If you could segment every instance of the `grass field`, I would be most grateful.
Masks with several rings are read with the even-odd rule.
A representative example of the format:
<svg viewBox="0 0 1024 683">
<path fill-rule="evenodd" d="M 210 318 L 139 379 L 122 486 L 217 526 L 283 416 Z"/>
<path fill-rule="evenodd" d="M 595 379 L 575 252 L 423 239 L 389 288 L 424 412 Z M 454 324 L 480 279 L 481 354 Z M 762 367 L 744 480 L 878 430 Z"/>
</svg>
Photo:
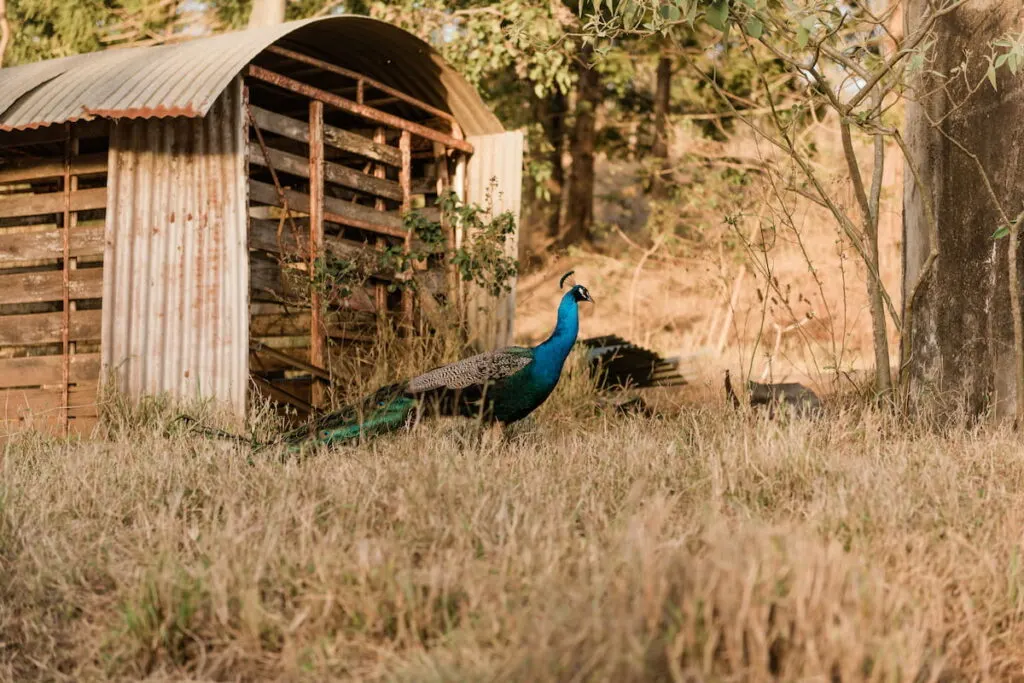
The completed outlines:
<svg viewBox="0 0 1024 683">
<path fill-rule="evenodd" d="M 0 460 L 0 680 L 31 680 L 754 681 L 904 681 L 1021 680 L 1024 669 L 1024 579 L 1020 551 L 1024 526 L 1024 453 L 1015 434 L 990 428 L 911 426 L 868 408 L 834 408 L 823 422 L 772 423 L 710 401 L 685 403 L 661 400 L 662 419 L 630 417 L 596 411 L 587 387 L 572 379 L 506 441 L 478 437 L 465 423 L 440 422 L 364 446 L 321 452 L 298 462 L 258 456 L 249 464 L 247 450 L 183 434 L 165 435 L 165 417 L 151 417 L 96 443 L 67 445 L 27 435 L 7 445 Z"/>
</svg>

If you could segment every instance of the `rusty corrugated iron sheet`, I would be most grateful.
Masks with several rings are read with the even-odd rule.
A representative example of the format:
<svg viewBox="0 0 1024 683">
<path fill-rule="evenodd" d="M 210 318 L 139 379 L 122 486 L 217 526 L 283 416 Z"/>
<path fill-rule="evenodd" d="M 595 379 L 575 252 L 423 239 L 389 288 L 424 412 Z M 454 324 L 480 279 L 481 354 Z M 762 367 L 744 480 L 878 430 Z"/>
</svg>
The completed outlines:
<svg viewBox="0 0 1024 683">
<path fill-rule="evenodd" d="M 468 162 L 466 172 L 466 201 L 486 207 L 490 201 L 493 216 L 508 211 L 512 212 L 518 228 L 521 214 L 522 167 L 524 152 L 524 136 L 522 131 L 510 131 L 503 133 L 469 137 L 467 141 L 474 145 L 475 152 Z M 472 286 L 467 293 L 467 310 L 471 331 L 485 349 L 499 348 L 513 343 L 515 312 L 515 280 L 511 291 L 495 299 Z M 506 255 L 516 258 L 518 250 L 518 229 L 506 242 Z"/>
<path fill-rule="evenodd" d="M 104 372 L 112 371 L 120 389 L 132 397 L 168 393 L 179 398 L 213 398 L 232 407 L 239 416 L 245 415 L 248 374 L 248 290 L 247 205 L 241 77 L 236 77 L 214 104 L 209 116 L 199 119 L 125 121 L 113 128 L 110 152 L 103 303 L 102 358 Z"/>
<path fill-rule="evenodd" d="M 201 38 L 168 46 L 118 49 L 0 70 L 0 130 L 21 130 L 99 116 L 114 118 L 204 117 L 219 95 L 253 58 L 274 43 L 358 71 L 453 114 L 467 135 L 498 133 L 504 129 L 473 88 L 428 45 L 408 32 L 387 23 L 360 16 L 337 16 L 300 21 Z"/>
</svg>

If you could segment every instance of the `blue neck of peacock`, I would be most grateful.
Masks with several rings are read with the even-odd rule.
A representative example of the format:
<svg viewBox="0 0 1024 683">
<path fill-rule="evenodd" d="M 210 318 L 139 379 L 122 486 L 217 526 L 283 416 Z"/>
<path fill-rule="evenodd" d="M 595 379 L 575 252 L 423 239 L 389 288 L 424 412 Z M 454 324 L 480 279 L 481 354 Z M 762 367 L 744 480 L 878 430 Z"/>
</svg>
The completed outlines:
<svg viewBox="0 0 1024 683">
<path fill-rule="evenodd" d="M 572 292 L 568 292 L 562 298 L 558 311 L 557 323 L 551 336 L 534 349 L 534 363 L 535 371 L 539 378 L 554 385 L 560 376 L 564 363 L 570 352 L 577 338 L 579 326 L 578 305 Z"/>
</svg>

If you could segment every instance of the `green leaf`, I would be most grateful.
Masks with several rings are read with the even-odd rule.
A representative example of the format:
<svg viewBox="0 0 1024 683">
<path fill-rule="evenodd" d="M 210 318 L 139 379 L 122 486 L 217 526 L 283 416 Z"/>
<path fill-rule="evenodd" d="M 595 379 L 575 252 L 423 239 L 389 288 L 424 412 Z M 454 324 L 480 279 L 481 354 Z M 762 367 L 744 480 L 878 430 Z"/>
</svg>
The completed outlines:
<svg viewBox="0 0 1024 683">
<path fill-rule="evenodd" d="M 705 11 L 705 19 L 709 25 L 721 31 L 725 31 L 728 20 L 729 12 L 728 0 L 717 0 Z"/>
<path fill-rule="evenodd" d="M 1006 62 L 1010 55 L 1008 54 L 1004 54 L 997 57 L 995 61 L 995 67 L 998 68 L 1002 66 Z"/>
<path fill-rule="evenodd" d="M 678 21 L 682 15 L 680 9 L 674 5 L 667 4 L 660 7 L 660 13 L 663 18 L 670 21 Z"/>
<path fill-rule="evenodd" d="M 803 26 L 799 26 L 797 30 L 796 39 L 798 44 L 800 48 L 806 48 L 809 41 L 810 34 L 808 29 Z"/>
<path fill-rule="evenodd" d="M 762 36 L 764 27 L 763 24 L 759 18 L 755 16 L 750 16 L 747 21 L 745 27 L 746 33 L 756 40 Z"/>
<path fill-rule="evenodd" d="M 1010 231 L 1010 227 L 1007 225 L 1003 225 L 996 229 L 992 235 L 992 240 L 998 240 L 1009 235 Z"/>
<path fill-rule="evenodd" d="M 986 74 L 993 88 L 997 90 L 996 71 L 994 65 L 990 64 Z"/>
</svg>

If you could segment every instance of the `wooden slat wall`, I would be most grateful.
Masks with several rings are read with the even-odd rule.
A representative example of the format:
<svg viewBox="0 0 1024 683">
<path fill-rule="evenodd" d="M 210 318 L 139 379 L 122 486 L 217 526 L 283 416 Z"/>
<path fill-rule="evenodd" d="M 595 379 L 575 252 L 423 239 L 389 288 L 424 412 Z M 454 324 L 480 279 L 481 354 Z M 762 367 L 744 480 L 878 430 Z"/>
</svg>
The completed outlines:
<svg viewBox="0 0 1024 683">
<path fill-rule="evenodd" d="M 376 259 L 381 248 L 412 245 L 402 219 L 415 197 L 428 214 L 438 214 L 432 203 L 448 183 L 439 183 L 437 166 L 433 154 L 426 164 L 414 162 L 410 153 L 409 133 L 401 150 L 402 132 L 383 126 L 369 132 L 336 127 L 325 123 L 311 136 L 310 122 L 249 103 L 247 121 L 250 129 L 246 159 L 249 170 L 250 324 L 250 338 L 255 343 L 250 356 L 250 370 L 261 392 L 279 401 L 290 402 L 282 391 L 290 392 L 306 404 L 319 404 L 318 394 L 310 389 L 313 379 L 300 365 L 310 362 L 311 327 L 319 323 L 308 306 L 296 307 L 310 260 L 310 214 L 316 214 L 311 197 L 317 194 L 314 182 L 323 184 L 322 216 L 324 231 L 319 250 L 341 259 Z M 368 288 L 360 288 L 336 310 L 326 310 L 319 325 L 331 349 L 347 343 L 372 343 L 381 317 L 413 319 L 409 296 L 404 298 L 387 290 L 398 276 L 392 271 L 374 272 Z M 446 274 L 420 271 L 416 276 L 433 292 L 444 291 Z M 416 137 L 414 143 L 435 150 L 431 142 Z M 292 218 L 279 222 L 286 205 Z M 322 143 L 323 157 L 310 153 Z M 330 103 L 324 105 L 325 118 L 331 109 Z M 303 414 L 304 406 L 290 401 Z"/>
<path fill-rule="evenodd" d="M 94 123 L 48 129 L 43 137 L 36 131 L 3 134 L 0 146 L 19 146 L 19 159 L 0 168 L 0 360 L 0 442 L 7 434 L 29 427 L 56 434 L 88 434 L 98 421 L 97 393 L 100 371 L 101 298 L 102 294 L 107 158 L 104 128 Z M 70 219 L 67 234 L 68 273 L 65 291 L 65 211 Z M 73 140 L 89 139 L 88 153 L 76 153 L 80 142 L 65 142 L 70 134 Z M 66 324 L 69 356 L 63 355 Z M 66 294 L 69 307 L 67 314 L 63 311 Z M 65 172 L 71 181 L 65 189 Z"/>
</svg>

